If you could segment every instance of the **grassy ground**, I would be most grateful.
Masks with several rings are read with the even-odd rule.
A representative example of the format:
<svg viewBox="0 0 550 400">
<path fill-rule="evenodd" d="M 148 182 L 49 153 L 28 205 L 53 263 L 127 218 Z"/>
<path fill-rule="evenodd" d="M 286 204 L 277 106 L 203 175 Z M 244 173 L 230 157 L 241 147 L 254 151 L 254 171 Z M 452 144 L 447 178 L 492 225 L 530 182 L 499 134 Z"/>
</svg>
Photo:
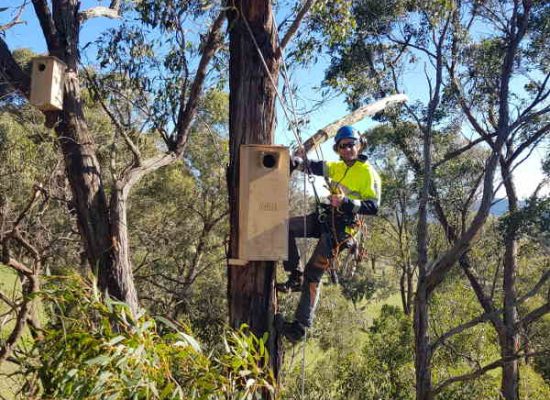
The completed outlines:
<svg viewBox="0 0 550 400">
<path fill-rule="evenodd" d="M 375 298 L 370 300 L 366 302 L 364 311 L 367 319 L 370 323 L 377 317 L 379 316 L 381 310 L 383 305 L 390 305 L 398 307 L 401 307 L 401 299 L 399 293 L 395 293 L 385 298 L 379 299 Z"/>
<path fill-rule="evenodd" d="M 14 297 L 13 295 L 19 292 L 18 280 L 16 274 L 0 263 L 0 291 L 1 291 L 10 298 Z M 14 387 L 17 387 L 12 380 L 5 376 L 15 371 L 16 368 L 13 364 L 5 362 L 0 367 L 0 390 L 1 398 L 10 399 L 14 399 Z M 13 324 L 9 324 L 0 327 L 0 340 L 4 340 L 11 330 L 10 329 Z M 0 315 L 3 315 L 8 309 L 7 305 L 0 301 Z"/>
</svg>

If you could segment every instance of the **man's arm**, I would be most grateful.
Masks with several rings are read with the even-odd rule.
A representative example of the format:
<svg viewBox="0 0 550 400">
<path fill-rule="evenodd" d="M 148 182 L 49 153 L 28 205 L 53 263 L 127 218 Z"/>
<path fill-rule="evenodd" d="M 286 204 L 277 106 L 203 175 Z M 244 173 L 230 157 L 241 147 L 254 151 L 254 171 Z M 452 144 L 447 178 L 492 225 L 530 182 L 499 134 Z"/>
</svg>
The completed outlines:
<svg viewBox="0 0 550 400">
<path fill-rule="evenodd" d="M 324 172 L 324 161 L 316 161 L 308 160 L 304 161 L 301 157 L 291 157 L 290 162 L 290 170 L 291 174 L 294 170 L 298 170 L 303 171 L 307 169 L 311 173 L 319 176 L 323 176 Z"/>
<path fill-rule="evenodd" d="M 341 202 L 339 205 L 341 210 L 347 213 L 370 215 L 377 215 L 381 192 L 381 180 L 375 169 L 371 166 L 368 172 L 365 182 L 367 185 L 364 192 L 364 198 L 360 200 L 354 200 L 346 197 L 342 198 Z"/>
<path fill-rule="evenodd" d="M 359 214 L 368 215 L 376 215 L 378 211 L 378 204 L 377 200 L 372 199 L 362 200 L 354 200 L 344 197 L 340 206 L 341 210 L 347 213 Z"/>
</svg>

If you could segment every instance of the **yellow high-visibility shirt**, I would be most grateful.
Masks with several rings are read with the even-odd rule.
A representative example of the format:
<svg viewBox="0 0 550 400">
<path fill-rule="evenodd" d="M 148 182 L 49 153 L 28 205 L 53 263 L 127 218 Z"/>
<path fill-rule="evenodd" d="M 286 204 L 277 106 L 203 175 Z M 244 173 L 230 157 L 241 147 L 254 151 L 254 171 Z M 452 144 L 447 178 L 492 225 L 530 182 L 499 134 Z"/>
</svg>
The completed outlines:
<svg viewBox="0 0 550 400">
<path fill-rule="evenodd" d="M 378 207 L 381 195 L 381 179 L 379 175 L 370 163 L 366 160 L 357 160 L 351 167 L 347 166 L 344 161 L 329 162 L 325 162 L 323 166 L 323 175 L 331 180 L 331 185 L 335 185 L 340 191 L 354 203 L 354 213 L 359 210 L 361 201 L 370 200 Z"/>
</svg>

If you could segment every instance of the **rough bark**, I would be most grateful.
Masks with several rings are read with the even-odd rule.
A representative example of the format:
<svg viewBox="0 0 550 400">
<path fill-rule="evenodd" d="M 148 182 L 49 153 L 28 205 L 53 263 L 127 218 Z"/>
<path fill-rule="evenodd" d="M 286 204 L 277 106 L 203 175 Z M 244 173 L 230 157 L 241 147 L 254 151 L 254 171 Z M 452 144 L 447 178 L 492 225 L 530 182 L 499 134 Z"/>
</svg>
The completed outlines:
<svg viewBox="0 0 550 400">
<path fill-rule="evenodd" d="M 408 268 L 406 275 L 407 290 L 406 303 L 405 313 L 406 315 L 410 315 L 411 314 L 414 298 L 414 271 L 411 265 L 410 264 L 406 267 Z"/>
<path fill-rule="evenodd" d="M 503 264 L 503 293 L 504 297 L 503 302 L 504 308 L 503 317 L 504 329 L 499 332 L 499 338 L 502 359 L 511 360 L 504 363 L 502 369 L 503 371 L 501 381 L 501 393 L 505 400 L 519 400 L 519 360 L 515 358 L 516 354 L 519 349 L 519 336 L 517 301 L 516 284 L 517 269 L 518 269 L 517 259 L 518 243 L 515 237 L 515 232 L 508 232 L 504 238 L 505 250 Z M 501 162 L 501 172 L 503 176 L 509 207 L 509 212 L 513 213 L 518 211 L 518 200 L 511 172 L 506 163 Z"/>
<path fill-rule="evenodd" d="M 239 3 L 239 10 L 230 10 L 228 14 L 230 45 L 230 63 L 229 67 L 230 87 L 230 162 L 227 177 L 230 207 L 230 257 L 236 258 L 238 253 L 239 155 L 239 145 L 244 144 L 272 144 L 275 124 L 275 99 L 276 93 L 271 80 L 276 83 L 278 78 L 279 58 L 276 54 L 275 42 L 276 32 L 273 23 L 271 2 L 266 0 L 258 1 L 246 0 Z M 251 262 L 244 266 L 228 266 L 228 300 L 231 326 L 238 327 L 245 322 L 254 334 L 260 336 L 269 331 L 269 350 L 271 357 L 270 362 L 277 375 L 280 362 L 278 341 L 276 339 L 272 321 L 276 306 L 276 294 L 274 290 L 275 262 Z M 269 70 L 270 78 L 259 56 L 253 37 L 258 45 Z"/>
<path fill-rule="evenodd" d="M 432 389 L 431 364 L 431 350 L 429 334 L 429 293 L 423 276 L 420 276 L 416 291 L 414 313 L 415 350 L 416 395 L 417 400 L 433 400 Z"/>
<path fill-rule="evenodd" d="M 98 276 L 98 283 L 101 290 L 118 299 L 127 302 L 133 310 L 137 305 L 137 299 L 133 285 L 133 281 L 120 281 L 121 278 L 131 276 L 131 272 L 125 271 L 129 265 L 116 264 L 113 252 L 113 244 L 110 233 L 109 208 L 104 191 L 99 162 L 97 159 L 94 141 L 89 132 L 83 113 L 80 97 L 80 90 L 76 70 L 76 62 L 72 66 L 72 71 L 67 74 L 65 87 L 64 108 L 59 114 L 55 130 L 59 138 L 64 158 L 66 172 L 72 192 L 73 205 L 89 263 Z"/>
<path fill-rule="evenodd" d="M 100 165 L 96 155 L 95 143 L 89 131 L 83 111 L 78 74 L 79 35 L 80 23 L 77 17 L 79 2 L 58 0 L 52 2 L 53 11 L 50 15 L 47 3 L 40 1 L 33 2 L 44 33 L 50 54 L 55 55 L 66 63 L 65 91 L 62 112 L 46 112 L 47 123 L 53 125 L 60 142 L 64 158 L 66 171 L 73 197 L 73 205 L 89 263 L 98 276 L 98 283 L 101 290 L 116 298 L 129 304 L 132 311 L 136 310 L 138 303 L 131 271 L 131 264 L 119 264 L 113 252 L 114 245 L 111 234 L 109 206 L 105 194 Z"/>
</svg>

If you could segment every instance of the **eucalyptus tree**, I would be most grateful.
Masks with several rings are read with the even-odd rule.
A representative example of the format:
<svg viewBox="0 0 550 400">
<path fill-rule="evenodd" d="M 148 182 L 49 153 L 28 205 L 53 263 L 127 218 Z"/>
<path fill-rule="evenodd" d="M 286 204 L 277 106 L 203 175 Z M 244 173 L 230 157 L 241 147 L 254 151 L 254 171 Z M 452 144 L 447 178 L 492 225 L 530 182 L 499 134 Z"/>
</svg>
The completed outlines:
<svg viewBox="0 0 550 400">
<path fill-rule="evenodd" d="M 335 56 L 326 77 L 327 84 L 343 88 L 351 105 L 358 105 L 372 97 L 391 91 L 400 91 L 407 80 L 420 78 L 406 71 L 409 65 L 422 66 L 425 82 L 425 105 L 421 102 L 407 108 L 404 118 L 408 118 L 416 128 L 395 141 L 420 179 L 417 236 L 419 278 L 416 287 L 414 327 L 416 346 L 417 399 L 430 399 L 451 383 L 474 378 L 490 369 L 503 367 L 501 392 L 506 399 L 518 398 L 518 383 L 517 359 L 522 353 L 517 344 L 518 321 L 514 309 L 520 299 L 514 292 L 514 263 L 509 261 L 504 275 L 509 294 L 504 296 L 503 311 L 486 302 L 474 279 L 470 279 L 484 310 L 483 315 L 444 334 L 435 340 L 430 340 L 429 321 L 429 302 L 433 292 L 458 261 L 467 275 L 472 271 L 467 252 L 486 220 L 494 197 L 496 172 L 500 166 L 505 185 L 510 186 L 509 170 L 524 150 L 531 149 L 547 136 L 548 97 L 547 40 L 547 31 L 548 5 L 539 1 L 472 2 L 468 1 L 434 2 L 365 1 L 356 3 L 353 12 L 357 27 L 349 39 L 332 47 Z M 499 334 L 502 358 L 463 376 L 451 378 L 433 385 L 431 374 L 433 352 L 447 339 L 475 323 L 490 320 Z M 471 182 L 460 206 L 462 218 L 451 219 L 437 173 L 462 154 L 470 156 L 472 147 L 485 142 L 485 156 L 478 165 L 480 174 Z M 428 253 L 428 238 L 429 205 L 443 227 L 449 243 L 448 251 L 431 258 Z M 460 133 L 468 139 L 453 143 L 445 154 L 438 155 L 433 152 L 435 141 L 449 132 Z M 477 194 L 480 198 L 473 216 L 469 211 Z M 532 316 L 546 312 L 548 306 L 546 301 Z M 513 198 L 515 193 L 507 188 L 507 194 Z M 507 251 L 513 253 L 512 239 Z M 519 83 L 527 82 L 524 89 Z"/>
<path fill-rule="evenodd" d="M 409 165 L 400 151 L 395 147 L 391 138 L 399 136 L 399 129 L 395 129 L 384 123 L 370 130 L 366 134 L 369 144 L 369 157 L 373 157 L 379 167 L 383 181 L 384 194 L 382 207 L 377 217 L 372 222 L 371 240 L 375 246 L 379 242 L 381 247 L 380 251 L 397 269 L 399 273 L 399 287 L 402 307 L 405 314 L 411 315 L 414 297 L 414 284 L 416 273 L 416 252 L 414 248 L 414 228 L 416 224 L 416 217 L 415 208 L 417 204 L 415 174 L 411 172 Z M 405 124 L 401 129 L 408 130 Z"/>
<path fill-rule="evenodd" d="M 79 228 L 90 265 L 97 270 L 101 289 L 130 304 L 134 310 L 137 306 L 137 296 L 133 282 L 127 225 L 128 196 L 132 188 L 143 176 L 178 160 L 185 152 L 204 85 L 216 84 L 223 86 L 227 82 L 224 53 L 217 57 L 218 51 L 224 44 L 222 30 L 227 16 L 229 35 L 229 63 L 230 117 L 228 188 L 231 208 L 231 256 L 235 256 L 237 240 L 236 198 L 238 162 L 238 145 L 245 143 L 272 143 L 275 123 L 275 102 L 279 68 L 284 50 L 315 1 L 288 4 L 288 15 L 280 41 L 276 41 L 277 30 L 270 1 L 255 2 L 149 1 L 124 2 L 113 0 L 108 7 L 99 6 L 86 9 L 80 0 L 34 0 L 32 4 L 49 52 L 67 65 L 63 111 L 45 111 L 46 125 L 55 130 L 64 156 L 67 174 L 71 186 Z M 275 297 L 273 290 L 274 263 L 252 263 L 244 268 L 229 267 L 229 303 L 231 324 L 236 326 L 246 321 L 257 334 L 272 330 L 270 323 Z M 81 87 L 84 78 L 104 113 L 109 116 L 114 133 L 108 170 L 101 169 L 94 140 L 90 133 L 82 110 Z M 0 37 L 0 67 L 3 91 L 8 85 L 23 99 L 29 96 L 30 82 L 28 74 L 17 64 L 6 41 Z M 87 69 L 82 68 L 88 46 L 80 44 L 80 31 L 95 18 L 121 18 L 121 22 L 104 34 L 97 45 L 97 64 Z M 140 141 L 157 136 L 157 152 L 140 146 Z M 316 11 L 321 15 L 326 5 L 346 2 L 319 2 Z"/>
<path fill-rule="evenodd" d="M 66 63 L 63 111 L 44 111 L 46 125 L 55 130 L 64 157 L 66 173 L 70 183 L 78 225 L 89 263 L 97 273 L 100 288 L 116 298 L 126 301 L 134 311 L 139 305 L 134 285 L 128 243 L 126 210 L 128 195 L 133 185 L 146 174 L 171 163 L 181 157 L 185 150 L 188 136 L 196 112 L 210 62 L 221 45 L 221 31 L 225 13 L 219 9 L 203 11 L 198 4 L 187 4 L 212 24 L 205 24 L 204 34 L 199 41 L 198 64 L 193 72 L 186 62 L 187 55 L 194 50 L 188 46 L 187 38 L 182 36 L 184 19 L 173 3 L 138 2 L 130 3 L 113 0 L 108 7 L 99 6 L 83 10 L 82 1 L 38 0 L 32 2 L 49 53 Z M 84 74 L 81 65 L 82 45 L 80 41 L 80 30 L 95 17 L 117 18 L 122 14 L 138 17 L 143 29 L 156 30 L 156 35 L 167 35 L 166 44 L 172 48 L 165 55 L 157 55 L 157 60 L 168 65 L 167 70 L 172 73 L 175 84 L 171 93 L 176 102 L 169 104 L 170 118 L 160 121 L 141 116 L 139 125 L 121 117 L 133 118 L 140 113 L 130 110 L 131 100 L 126 103 L 126 107 L 116 106 L 103 96 L 104 110 L 111 118 L 116 134 L 113 143 L 113 153 L 123 142 L 131 155 L 119 165 L 113 160 L 110 181 L 98 162 L 95 140 L 90 134 L 84 113 L 81 89 Z M 3 84 L 9 84 L 23 99 L 30 95 L 30 79 L 28 75 L 15 61 L 7 43 L 0 37 L 0 58 Z M 135 136 L 141 131 L 160 132 L 164 145 L 158 153 L 143 157 Z M 146 45 L 135 36 L 123 37 L 122 33 L 117 37 L 122 51 L 129 50 L 135 59 L 144 58 Z M 151 109 L 155 104 L 151 86 L 143 86 L 141 106 Z M 136 83 L 130 73 L 121 80 Z M 130 87 L 115 93 L 121 96 L 130 92 Z M 151 70 L 149 75 L 140 80 L 154 79 Z M 172 65 L 170 71 L 170 61 L 179 61 Z M 121 74 L 129 72 L 122 69 Z"/>
</svg>

